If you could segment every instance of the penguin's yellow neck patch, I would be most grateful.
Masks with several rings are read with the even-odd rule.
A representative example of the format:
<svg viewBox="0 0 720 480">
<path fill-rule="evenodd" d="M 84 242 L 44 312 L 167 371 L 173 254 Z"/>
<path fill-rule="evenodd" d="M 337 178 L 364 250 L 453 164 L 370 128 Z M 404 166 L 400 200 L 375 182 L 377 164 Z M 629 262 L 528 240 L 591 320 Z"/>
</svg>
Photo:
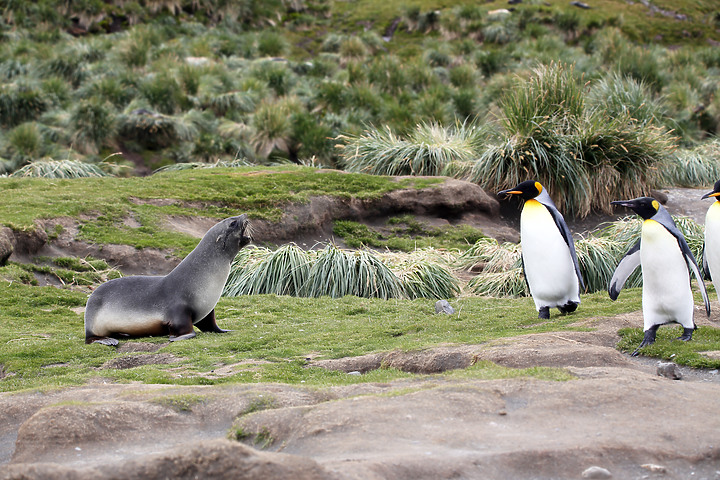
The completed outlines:
<svg viewBox="0 0 720 480">
<path fill-rule="evenodd" d="M 534 218 L 540 216 L 548 215 L 547 208 L 535 199 L 531 199 L 525 201 L 521 216 L 524 218 Z"/>
<path fill-rule="evenodd" d="M 651 241 L 659 237 L 659 236 L 670 235 L 670 234 L 664 226 L 655 220 L 649 219 L 643 220 L 642 229 L 642 235 L 645 240 Z"/>
<path fill-rule="evenodd" d="M 709 208 L 709 211 L 713 216 L 720 215 L 720 201 L 714 201 Z"/>
</svg>

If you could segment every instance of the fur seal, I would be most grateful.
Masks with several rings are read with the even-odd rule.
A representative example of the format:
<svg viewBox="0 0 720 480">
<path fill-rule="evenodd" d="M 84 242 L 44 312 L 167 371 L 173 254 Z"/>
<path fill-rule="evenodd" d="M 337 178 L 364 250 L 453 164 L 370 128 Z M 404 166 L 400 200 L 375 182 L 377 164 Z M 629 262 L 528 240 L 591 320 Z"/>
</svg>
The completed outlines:
<svg viewBox="0 0 720 480">
<path fill-rule="evenodd" d="M 169 334 L 171 342 L 195 337 L 193 324 L 203 332 L 227 332 L 216 325 L 214 308 L 221 295 L 229 274 L 231 263 L 239 250 L 252 241 L 251 227 L 246 214 L 221 220 L 207 232 L 192 252 L 166 276 L 131 276 L 111 280 L 101 285 L 91 294 L 86 305 L 85 320 L 86 343 L 99 343 L 110 346 L 118 345 L 117 337 L 162 335 Z"/>
</svg>

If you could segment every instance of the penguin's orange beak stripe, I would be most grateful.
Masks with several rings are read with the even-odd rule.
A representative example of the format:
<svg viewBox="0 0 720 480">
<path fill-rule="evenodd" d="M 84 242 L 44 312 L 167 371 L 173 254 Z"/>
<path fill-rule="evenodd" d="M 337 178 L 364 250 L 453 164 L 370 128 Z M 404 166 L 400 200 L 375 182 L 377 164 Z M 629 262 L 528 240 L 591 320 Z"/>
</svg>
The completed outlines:
<svg viewBox="0 0 720 480">
<path fill-rule="evenodd" d="M 524 192 L 518 191 L 509 191 L 505 192 L 505 194 L 521 194 Z M 720 193 L 716 194 L 714 195 L 720 195 Z"/>
<path fill-rule="evenodd" d="M 720 192 L 716 192 L 716 193 L 709 194 L 708 197 L 716 197 L 720 196 Z"/>
</svg>

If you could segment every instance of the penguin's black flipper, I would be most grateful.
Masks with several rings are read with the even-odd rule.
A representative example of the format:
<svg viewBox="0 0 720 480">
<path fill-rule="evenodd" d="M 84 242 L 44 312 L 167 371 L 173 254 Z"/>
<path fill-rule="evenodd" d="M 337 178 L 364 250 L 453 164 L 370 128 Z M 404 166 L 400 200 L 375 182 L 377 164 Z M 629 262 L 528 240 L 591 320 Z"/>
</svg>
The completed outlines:
<svg viewBox="0 0 720 480">
<path fill-rule="evenodd" d="M 703 243 L 702 257 L 702 261 L 703 279 L 708 281 L 712 280 L 709 269 L 709 266 L 707 262 L 706 247 L 705 243 Z"/>
<path fill-rule="evenodd" d="M 528 294 L 531 294 L 529 283 L 527 280 L 527 276 L 525 268 L 524 259 L 521 252 L 521 264 L 522 268 L 523 276 L 527 290 Z"/>
<path fill-rule="evenodd" d="M 641 240 L 638 240 L 620 261 L 615 271 L 608 287 L 608 292 L 611 299 L 616 300 L 627 279 L 640 265 L 640 250 Z"/>
<path fill-rule="evenodd" d="M 703 298 L 705 306 L 707 316 L 710 317 L 710 303 L 706 288 L 700 273 L 699 268 L 692 253 L 683 238 L 683 242 L 680 244 L 684 243 L 683 253 L 688 267 L 693 273 L 696 279 L 698 286 Z"/>
<path fill-rule="evenodd" d="M 581 293 L 585 291 L 585 284 L 581 273 L 572 235 L 562 215 L 552 202 L 549 196 L 545 199 L 543 195 L 539 195 L 536 199 L 546 207 L 550 213 L 555 223 L 563 238 L 568 246 L 574 266 L 576 274 L 578 278 Z"/>
</svg>

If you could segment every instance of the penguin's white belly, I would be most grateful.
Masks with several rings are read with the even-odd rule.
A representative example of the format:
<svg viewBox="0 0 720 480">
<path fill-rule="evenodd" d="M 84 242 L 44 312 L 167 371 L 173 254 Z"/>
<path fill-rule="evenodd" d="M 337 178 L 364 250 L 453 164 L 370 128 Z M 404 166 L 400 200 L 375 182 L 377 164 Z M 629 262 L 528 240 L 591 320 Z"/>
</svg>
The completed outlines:
<svg viewBox="0 0 720 480">
<path fill-rule="evenodd" d="M 643 281 L 643 306 L 644 326 L 645 330 L 654 325 L 677 321 L 687 328 L 693 328 L 693 299 L 688 268 L 676 238 L 661 224 L 653 220 L 647 220 L 643 222 L 640 253 Z"/>
<path fill-rule="evenodd" d="M 568 301 L 579 302 L 579 285 L 574 265 L 569 248 L 547 208 L 536 200 L 527 200 L 521 214 L 521 238 L 522 254 L 526 278 L 537 309 L 544 306 L 553 307 L 565 305 Z"/>
<path fill-rule="evenodd" d="M 716 201 L 709 207 L 705 221 L 705 256 L 713 283 L 720 299 L 720 202 Z"/>
</svg>

